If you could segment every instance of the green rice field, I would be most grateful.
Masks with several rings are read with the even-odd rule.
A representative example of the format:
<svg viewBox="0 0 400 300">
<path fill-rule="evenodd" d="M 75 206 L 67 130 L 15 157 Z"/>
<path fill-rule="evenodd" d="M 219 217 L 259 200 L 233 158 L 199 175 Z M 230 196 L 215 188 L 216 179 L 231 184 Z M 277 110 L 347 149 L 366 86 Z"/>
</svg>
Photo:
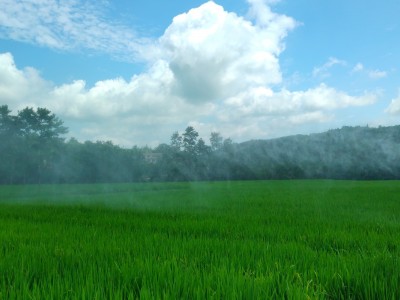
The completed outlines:
<svg viewBox="0 0 400 300">
<path fill-rule="evenodd" d="M 267 181 L 125 184 L 0 186 L 0 299 L 400 299 L 400 181 L 300 181 Z"/>
</svg>

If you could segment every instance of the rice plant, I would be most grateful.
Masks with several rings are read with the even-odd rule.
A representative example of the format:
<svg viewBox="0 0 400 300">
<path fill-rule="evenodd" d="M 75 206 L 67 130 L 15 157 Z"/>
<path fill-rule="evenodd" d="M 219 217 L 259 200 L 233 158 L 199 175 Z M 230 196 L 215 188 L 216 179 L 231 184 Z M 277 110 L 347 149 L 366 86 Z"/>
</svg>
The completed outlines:
<svg viewBox="0 0 400 300">
<path fill-rule="evenodd" d="M 0 186 L 0 299 L 265 299 L 269 298 L 322 299 L 400 299 L 400 203 L 398 199 L 400 183 L 395 181 L 250 181 L 244 182 L 160 183 L 100 185 L 56 185 Z"/>
</svg>

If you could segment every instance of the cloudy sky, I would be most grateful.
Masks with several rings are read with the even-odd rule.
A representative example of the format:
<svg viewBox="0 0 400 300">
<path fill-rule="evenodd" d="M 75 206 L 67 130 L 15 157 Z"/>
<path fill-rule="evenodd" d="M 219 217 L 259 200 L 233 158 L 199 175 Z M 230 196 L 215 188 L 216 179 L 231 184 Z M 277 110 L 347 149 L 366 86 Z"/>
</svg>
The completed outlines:
<svg viewBox="0 0 400 300">
<path fill-rule="evenodd" d="M 182 131 L 190 124 L 206 139 L 213 130 L 237 142 L 253 139 L 264 139 L 294 134 L 319 132 L 348 125 L 374 126 L 400 124 L 400 0 L 339 0 L 331 1 L 309 0 L 222 0 L 211 2 L 195 0 L 143 1 L 121 0 L 0 0 L 0 105 L 7 104 L 14 113 L 27 106 L 48 108 L 63 120 L 70 131 L 69 135 L 81 140 L 110 140 L 122 146 L 143 145 L 153 146 L 168 141 L 174 131 Z"/>
</svg>

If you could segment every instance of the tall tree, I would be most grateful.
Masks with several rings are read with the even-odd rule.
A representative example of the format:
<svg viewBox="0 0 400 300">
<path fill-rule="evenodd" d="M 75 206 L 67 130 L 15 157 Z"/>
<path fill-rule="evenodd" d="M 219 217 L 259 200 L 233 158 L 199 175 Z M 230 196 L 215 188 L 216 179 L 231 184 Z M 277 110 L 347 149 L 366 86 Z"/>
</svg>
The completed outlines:
<svg viewBox="0 0 400 300">
<path fill-rule="evenodd" d="M 12 132 L 15 126 L 15 117 L 10 115 L 11 111 L 8 107 L 7 105 L 3 105 L 1 106 L 0 107 L 0 134 L 3 135 L 8 135 L 12 134 Z"/>
<path fill-rule="evenodd" d="M 47 108 L 37 108 L 36 111 L 32 108 L 27 107 L 18 113 L 18 121 L 22 135 L 28 136 L 29 135 L 33 135 L 41 138 L 48 139 L 60 138 L 60 136 L 67 133 L 68 129 L 63 126 L 63 121 L 50 112 Z"/>
<path fill-rule="evenodd" d="M 207 146 L 202 138 L 200 138 L 197 143 L 196 147 L 196 151 L 197 155 L 202 156 L 203 156 L 207 155 L 210 151 L 210 146 Z"/>
<path fill-rule="evenodd" d="M 16 120 L 15 116 L 10 115 L 11 111 L 6 104 L 5 105 L 0 106 L 0 183 L 5 184 L 5 183 L 10 184 L 14 183 L 16 175 L 18 175 L 18 171 L 16 167 L 16 164 L 19 160 L 18 154 L 21 148 L 20 144 L 20 140 L 16 133 Z"/>
<path fill-rule="evenodd" d="M 40 108 L 34 109 L 28 107 L 18 112 L 16 119 L 17 134 L 21 137 L 24 145 L 24 154 L 20 163 L 23 176 L 23 182 L 28 183 L 38 182 L 38 183 L 51 181 L 54 176 L 54 167 L 56 162 L 59 158 L 63 140 L 62 135 L 68 132 L 67 128 L 63 126 L 63 122 L 46 108 Z"/>
<path fill-rule="evenodd" d="M 179 152 L 181 150 L 182 146 L 182 136 L 179 135 L 178 131 L 177 131 L 173 133 L 171 137 L 171 146 L 174 150 Z"/>
<path fill-rule="evenodd" d="M 184 151 L 190 154 L 194 155 L 196 150 L 197 139 L 199 135 L 197 131 L 191 126 L 188 126 L 183 134 L 183 145 Z"/>
<path fill-rule="evenodd" d="M 222 149 L 223 141 L 223 137 L 219 134 L 221 133 L 216 132 L 212 132 L 210 138 L 211 150 L 213 151 L 217 151 Z"/>
</svg>

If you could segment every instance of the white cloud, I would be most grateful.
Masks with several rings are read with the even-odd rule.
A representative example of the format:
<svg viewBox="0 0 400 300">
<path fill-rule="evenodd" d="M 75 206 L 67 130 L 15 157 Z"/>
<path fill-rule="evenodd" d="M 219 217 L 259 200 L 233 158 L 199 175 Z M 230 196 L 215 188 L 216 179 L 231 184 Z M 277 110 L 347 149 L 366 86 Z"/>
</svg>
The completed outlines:
<svg viewBox="0 0 400 300">
<path fill-rule="evenodd" d="M 390 104 L 385 111 L 387 113 L 394 115 L 399 115 L 400 113 L 400 90 L 396 98 L 392 99 Z"/>
<path fill-rule="evenodd" d="M 209 2 L 176 17 L 166 30 L 164 35 L 148 49 L 149 66 L 148 70 L 127 80 L 120 78 L 99 81 L 93 86 L 87 86 L 83 79 L 56 86 L 43 78 L 32 68 L 18 69 L 10 53 L 0 54 L 0 97 L 15 110 L 27 105 L 47 107 L 61 117 L 71 129 L 71 135 L 79 139 L 110 140 L 124 145 L 139 144 L 155 145 L 160 142 L 167 142 L 171 133 L 190 124 L 198 124 L 203 130 L 210 129 L 239 140 L 268 137 L 271 133 L 275 136 L 304 124 L 312 124 L 331 121 L 334 117 L 336 110 L 348 107 L 370 105 L 377 97 L 371 94 L 352 96 L 324 84 L 302 91 L 291 91 L 281 88 L 282 78 L 278 57 L 284 48 L 284 36 L 295 27 L 295 21 L 288 17 L 273 13 L 265 1 L 249 0 L 252 19 L 247 19 L 226 11 L 214 2 Z M 345 62 L 332 57 L 320 71 Z M 257 15 L 256 9 L 269 15 Z"/>
<path fill-rule="evenodd" d="M 167 29 L 164 35 L 160 40 L 161 51 L 164 55 L 164 59 L 168 62 L 175 79 L 174 86 L 176 93 L 188 100 L 193 102 L 210 101 L 228 97 L 250 86 L 269 85 L 278 84 L 282 81 L 278 57 L 283 49 L 282 40 L 286 33 L 294 27 L 294 20 L 287 18 L 285 22 L 275 24 L 272 19 L 270 25 L 263 23 L 262 27 L 256 26 L 249 21 L 232 13 L 228 13 L 220 6 L 211 1 L 193 10 L 175 17 L 172 23 Z M 280 22 L 278 17 L 273 17 Z"/>
<path fill-rule="evenodd" d="M 41 101 L 44 92 L 50 91 L 50 84 L 41 77 L 38 71 L 32 68 L 27 68 L 20 70 L 16 67 L 13 57 L 10 53 L 0 54 L 0 101 L 6 103 L 11 103 L 27 105 L 32 105 Z"/>
<path fill-rule="evenodd" d="M 271 5 L 281 1 L 279 0 L 247 0 L 250 6 L 248 14 L 249 18 L 254 19 L 256 22 L 257 26 L 264 27 L 270 27 L 270 30 L 273 31 L 275 36 L 281 39 L 285 37 L 287 33 L 286 27 L 287 28 L 293 29 L 297 24 L 294 19 L 285 15 L 273 13 L 269 5 Z"/>
<path fill-rule="evenodd" d="M 359 63 L 357 63 L 352 70 L 353 73 L 360 72 L 364 70 L 364 68 L 363 64 Z"/>
<path fill-rule="evenodd" d="M 16 40 L 54 49 L 70 51 L 89 50 L 101 53 L 107 53 L 118 58 L 130 61 L 134 61 L 146 55 L 143 48 L 147 41 L 137 36 L 133 30 L 120 24 L 107 20 L 100 8 L 101 1 L 87 1 L 83 2 L 72 0 L 61 1 L 53 0 L 0 0 L 0 38 Z"/>
<path fill-rule="evenodd" d="M 230 98 L 225 101 L 225 110 L 224 119 L 230 112 L 234 115 L 231 117 L 239 119 L 246 116 L 268 116 L 273 117 L 278 115 L 285 116 L 292 118 L 297 116 L 322 114 L 322 112 L 332 111 L 343 108 L 354 106 L 362 106 L 371 104 L 376 101 L 376 95 L 368 94 L 361 96 L 352 96 L 322 84 L 317 87 L 303 91 L 289 91 L 284 89 L 278 92 L 274 92 L 270 89 L 261 87 L 249 90 Z"/>
<path fill-rule="evenodd" d="M 41 78 L 36 70 L 29 68 L 21 71 L 17 68 L 10 53 L 0 54 L 0 98 L 15 111 L 27 106 L 40 107 L 45 107 L 54 112 L 67 122 L 67 126 L 71 125 L 71 135 L 81 139 L 105 139 L 124 144 L 136 143 L 141 144 L 155 144 L 162 141 L 179 126 L 184 126 L 192 120 L 213 112 L 213 104 L 206 104 L 199 106 L 194 106 L 173 94 L 172 89 L 173 76 L 167 64 L 161 60 L 145 73 L 133 77 L 128 82 L 121 78 L 99 81 L 92 87 L 87 87 L 85 81 L 79 80 L 58 86 Z"/>
<path fill-rule="evenodd" d="M 298 115 L 290 116 L 288 119 L 289 123 L 293 124 L 294 125 L 298 124 L 299 125 L 306 123 L 324 123 L 330 121 L 334 119 L 334 115 L 328 114 L 324 112 L 319 111 L 315 111 L 313 112 L 306 112 L 302 114 L 296 114 Z"/>
<path fill-rule="evenodd" d="M 372 79 L 379 79 L 387 77 L 387 73 L 386 71 L 376 70 L 372 70 L 368 72 L 368 76 Z"/>
<path fill-rule="evenodd" d="M 365 68 L 363 64 L 359 63 L 357 63 L 352 70 L 351 74 L 352 73 L 363 73 L 367 75 L 370 79 L 379 79 L 387 77 L 388 73 L 386 71 L 378 70 L 379 69 L 374 70 L 370 70 Z"/>
<path fill-rule="evenodd" d="M 346 61 L 338 59 L 334 57 L 330 57 L 328 61 L 324 64 L 321 66 L 315 67 L 313 70 L 313 76 L 315 77 L 326 78 L 330 76 L 329 69 L 331 69 L 333 66 L 338 65 L 344 66 L 347 65 Z"/>
</svg>

